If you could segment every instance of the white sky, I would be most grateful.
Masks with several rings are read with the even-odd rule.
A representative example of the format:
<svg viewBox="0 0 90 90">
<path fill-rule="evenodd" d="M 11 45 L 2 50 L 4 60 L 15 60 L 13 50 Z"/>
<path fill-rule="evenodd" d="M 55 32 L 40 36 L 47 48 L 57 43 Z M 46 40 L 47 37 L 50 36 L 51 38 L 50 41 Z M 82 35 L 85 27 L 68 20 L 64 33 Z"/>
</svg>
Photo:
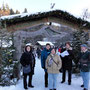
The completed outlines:
<svg viewBox="0 0 90 90">
<path fill-rule="evenodd" d="M 4 4 L 8 3 L 9 7 L 14 9 L 15 10 L 20 10 L 18 11 L 23 12 L 25 7 L 26 9 L 27 7 L 28 12 L 38 12 L 48 10 L 50 10 L 50 5 L 51 3 L 55 3 L 55 5 L 54 9 L 60 9 L 68 12 L 76 16 L 80 16 L 79 17 L 81 16 L 83 11 L 86 9 L 88 9 L 89 13 L 90 11 L 90 0 L 0 0 L 0 8 L 3 2 L 6 3 Z"/>
</svg>

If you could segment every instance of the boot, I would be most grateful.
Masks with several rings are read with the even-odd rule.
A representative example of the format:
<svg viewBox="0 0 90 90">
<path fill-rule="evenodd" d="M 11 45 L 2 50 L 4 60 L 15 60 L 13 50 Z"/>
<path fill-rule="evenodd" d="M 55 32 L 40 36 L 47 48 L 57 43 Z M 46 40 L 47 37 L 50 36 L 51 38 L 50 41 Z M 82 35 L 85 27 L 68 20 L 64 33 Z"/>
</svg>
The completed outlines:
<svg viewBox="0 0 90 90">
<path fill-rule="evenodd" d="M 57 89 L 52 89 L 55 90 Z"/>
<path fill-rule="evenodd" d="M 84 84 L 82 84 L 81 87 L 84 87 Z"/>
<path fill-rule="evenodd" d="M 29 78 L 28 87 L 33 88 L 35 87 L 32 85 L 32 75 L 30 75 Z"/>
<path fill-rule="evenodd" d="M 85 88 L 84 88 L 83 90 L 89 90 Z"/>
<path fill-rule="evenodd" d="M 61 83 L 64 83 L 66 81 L 61 81 Z"/>
<path fill-rule="evenodd" d="M 25 87 L 23 88 L 26 90 L 29 88 Z"/>
<path fill-rule="evenodd" d="M 46 89 L 48 86 L 46 83 L 45 85 Z"/>
<path fill-rule="evenodd" d="M 34 86 L 32 85 L 28 85 L 28 87 L 34 88 Z"/>
<path fill-rule="evenodd" d="M 71 85 L 71 82 L 68 82 L 68 85 Z"/>
</svg>

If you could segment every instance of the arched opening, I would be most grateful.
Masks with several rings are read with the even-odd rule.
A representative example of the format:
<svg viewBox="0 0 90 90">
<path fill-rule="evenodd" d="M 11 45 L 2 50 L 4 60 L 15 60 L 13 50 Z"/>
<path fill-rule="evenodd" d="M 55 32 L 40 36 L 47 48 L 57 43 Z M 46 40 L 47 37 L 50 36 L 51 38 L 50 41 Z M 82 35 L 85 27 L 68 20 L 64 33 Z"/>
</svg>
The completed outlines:
<svg viewBox="0 0 90 90">
<path fill-rule="evenodd" d="M 23 51 L 24 46 L 28 43 L 32 43 L 34 46 L 37 41 L 41 41 L 45 40 L 53 42 L 54 44 L 58 46 L 67 41 L 71 41 L 72 39 L 72 34 L 74 30 L 79 30 L 79 26 L 80 22 L 79 24 L 76 23 L 78 21 L 79 23 L 79 19 L 74 20 L 70 18 L 73 18 L 71 15 L 68 19 L 67 16 L 63 16 L 61 12 L 57 13 L 58 12 L 50 12 L 52 13 L 47 12 L 44 16 L 43 12 L 39 17 L 39 14 L 35 15 L 37 16 L 32 16 L 32 19 L 31 17 L 25 18 L 27 17 L 23 17 L 23 19 L 17 18 L 16 20 L 16 18 L 4 21 L 3 20 L 4 29 L 8 30 L 9 31 L 13 32 L 14 38 L 14 46 L 16 50 L 14 54 L 14 59 L 19 60 L 21 55 Z M 60 26 L 53 25 L 53 23 L 51 24 L 50 22 L 58 23 L 59 25 Z M 86 32 L 90 29 L 85 27 L 83 28 L 87 31 Z M 18 73 L 20 74 L 19 70 Z M 75 22 L 73 21 L 77 21 Z M 20 67 L 19 68 L 20 70 Z"/>
</svg>

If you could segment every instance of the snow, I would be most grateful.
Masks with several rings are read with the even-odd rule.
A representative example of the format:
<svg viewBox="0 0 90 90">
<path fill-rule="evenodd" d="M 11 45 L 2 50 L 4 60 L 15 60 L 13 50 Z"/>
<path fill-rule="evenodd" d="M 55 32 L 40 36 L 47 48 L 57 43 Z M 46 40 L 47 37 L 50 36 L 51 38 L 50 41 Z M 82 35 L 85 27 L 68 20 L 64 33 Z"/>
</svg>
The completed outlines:
<svg viewBox="0 0 90 90">
<path fill-rule="evenodd" d="M 26 46 L 31 45 L 29 46 L 33 45 L 31 43 L 27 43 Z"/>
<path fill-rule="evenodd" d="M 51 46 L 55 46 L 54 45 L 53 43 L 48 41 L 49 42 L 45 41 L 37 41 L 37 43 L 38 43 L 43 46 L 45 46 L 48 42 Z"/>
<path fill-rule="evenodd" d="M 44 87 L 44 72 L 42 68 L 41 67 L 40 60 L 38 59 L 36 59 L 36 62 L 35 73 L 33 77 L 33 85 L 36 87 L 32 88 L 27 89 L 29 90 L 49 90 L 49 89 Z M 59 83 L 61 82 L 61 75 L 62 77 L 61 72 L 58 77 L 57 90 L 80 90 L 84 89 L 79 86 L 82 84 L 82 78 L 78 76 L 74 75 L 72 75 L 72 84 L 70 85 L 69 86 L 67 81 L 63 84 Z M 8 87 L 0 87 L 0 90 L 24 90 L 23 87 L 23 83 L 22 79 L 18 81 L 20 82 L 16 83 L 18 84 L 14 86 L 15 85 Z M 90 90 L 90 83 L 89 85 L 89 90 Z"/>
<path fill-rule="evenodd" d="M 21 18 L 27 16 L 29 16 L 33 14 L 39 14 L 37 13 L 23 13 L 21 14 L 17 14 L 5 16 L 0 17 L 0 20 L 11 19 L 18 17 Z"/>
<path fill-rule="evenodd" d="M 52 11 L 60 10 L 61 9 L 45 9 L 47 10 L 42 10 L 38 12 L 33 12 L 23 13 L 11 15 L 4 16 L 0 17 L 0 20 L 3 20 L 10 19 L 8 20 L 19 17 L 20 18 L 33 15 L 37 15 L 41 13 L 44 13 Z M 81 18 L 78 16 L 77 16 L 73 15 L 77 18 Z M 89 19 L 85 19 L 90 22 L 90 19 L 88 18 Z M 67 11 L 63 10 L 62 11 L 66 12 Z M 69 11 L 68 13 L 72 15 Z"/>
<path fill-rule="evenodd" d="M 52 11 L 54 11 L 54 9 L 50 10 L 52 9 L 48 10 L 46 10 L 38 12 L 34 12 L 24 13 L 11 15 L 5 16 L 0 17 L 0 20 L 11 19 L 18 17 L 20 18 L 33 15 L 36 14 L 47 12 Z M 56 10 L 56 9 L 55 8 L 55 10 Z"/>
<path fill-rule="evenodd" d="M 53 23 L 52 21 L 52 26 L 60 26 L 62 25 L 54 22 Z M 51 23 L 49 22 L 45 23 L 49 25 Z"/>
</svg>

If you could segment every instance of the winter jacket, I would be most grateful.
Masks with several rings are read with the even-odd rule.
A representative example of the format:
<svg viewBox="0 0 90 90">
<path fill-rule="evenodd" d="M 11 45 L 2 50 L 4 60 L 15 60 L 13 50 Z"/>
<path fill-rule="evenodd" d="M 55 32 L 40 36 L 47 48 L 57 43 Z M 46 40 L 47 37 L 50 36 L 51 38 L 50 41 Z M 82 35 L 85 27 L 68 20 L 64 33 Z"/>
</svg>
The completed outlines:
<svg viewBox="0 0 90 90">
<path fill-rule="evenodd" d="M 69 54 L 69 55 L 64 57 L 60 56 L 62 61 L 62 69 L 65 70 L 72 70 L 72 62 L 74 55 L 73 54 L 73 50 L 72 49 L 68 49 L 67 51 Z M 61 53 L 66 50 L 67 49 L 63 49 L 62 48 Z"/>
<path fill-rule="evenodd" d="M 32 52 L 24 52 L 21 57 L 20 60 L 21 65 L 24 67 L 27 65 L 30 65 L 31 69 L 31 70 L 30 74 L 34 74 L 35 61 L 35 58 Z M 24 72 L 23 74 L 25 74 Z"/>
<path fill-rule="evenodd" d="M 47 58 L 51 51 L 51 49 L 49 50 L 48 51 L 45 47 L 44 49 L 41 53 L 41 66 L 44 70 L 45 68 L 45 63 Z"/>
<path fill-rule="evenodd" d="M 90 70 L 90 52 L 88 51 L 84 52 L 80 52 L 79 57 L 79 66 L 81 71 L 84 72 L 89 72 Z"/>
<path fill-rule="evenodd" d="M 54 55 L 50 54 L 47 59 L 46 62 L 46 68 L 48 73 L 57 74 L 55 73 L 60 73 L 59 70 L 61 69 L 62 65 L 61 58 L 57 55 L 56 54 Z M 50 67 L 49 64 L 49 63 L 51 58 L 53 58 L 53 62 L 52 63 Z"/>
</svg>

